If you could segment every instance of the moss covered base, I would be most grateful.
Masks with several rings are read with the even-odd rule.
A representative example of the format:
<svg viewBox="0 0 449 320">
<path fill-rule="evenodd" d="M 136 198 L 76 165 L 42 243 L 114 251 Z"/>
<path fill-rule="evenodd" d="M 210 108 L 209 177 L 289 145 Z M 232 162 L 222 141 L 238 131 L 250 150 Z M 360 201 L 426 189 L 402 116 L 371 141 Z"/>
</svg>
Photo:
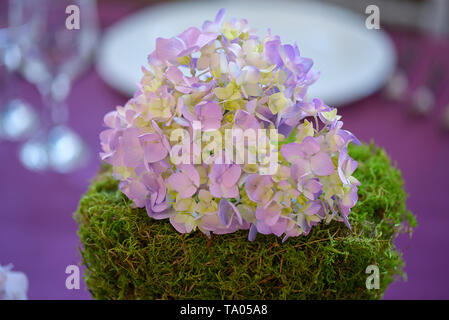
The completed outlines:
<svg viewBox="0 0 449 320">
<path fill-rule="evenodd" d="M 266 236 L 259 234 L 254 242 L 247 241 L 247 231 L 215 236 L 209 239 L 203 233 L 178 234 L 167 220 L 159 221 L 149 218 L 144 209 L 132 209 L 129 200 L 117 189 L 117 182 L 112 178 L 108 168 L 103 169 L 82 198 L 74 218 L 78 221 L 82 256 L 86 269 L 85 280 L 93 297 L 100 299 L 361 299 L 380 298 L 387 287 L 396 277 L 402 275 L 403 260 L 392 241 L 399 232 L 405 232 L 416 223 L 414 217 L 405 207 L 405 193 L 400 172 L 392 166 L 384 151 L 372 146 L 350 147 L 350 155 L 360 163 L 355 175 L 362 183 L 359 189 L 359 201 L 350 214 L 351 231 L 343 223 L 333 222 L 328 225 L 323 223 L 313 228 L 309 235 L 289 239 L 284 243 L 274 235 Z M 367 290 L 365 284 L 366 279 L 365 268 L 372 264 L 378 265 L 380 272 L 380 290 Z"/>
</svg>

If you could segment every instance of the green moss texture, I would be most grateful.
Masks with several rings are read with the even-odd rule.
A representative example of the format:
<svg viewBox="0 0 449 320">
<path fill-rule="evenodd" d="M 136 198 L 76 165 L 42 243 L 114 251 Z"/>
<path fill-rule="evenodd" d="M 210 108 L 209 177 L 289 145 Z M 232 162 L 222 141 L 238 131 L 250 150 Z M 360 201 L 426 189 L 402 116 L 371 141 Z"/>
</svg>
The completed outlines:
<svg viewBox="0 0 449 320">
<path fill-rule="evenodd" d="M 383 150 L 372 145 L 350 146 L 350 155 L 360 163 L 354 175 L 362 184 L 359 189 L 359 201 L 350 214 L 351 231 L 340 222 L 322 223 L 312 229 L 309 235 L 289 239 L 283 243 L 275 236 L 258 235 L 254 242 L 247 241 L 247 231 L 215 236 L 209 239 L 199 231 L 191 234 L 179 234 L 167 220 L 158 221 L 148 217 L 144 209 L 133 209 L 130 202 L 118 189 L 118 183 L 112 178 L 109 167 L 104 167 L 81 200 L 75 218 L 79 225 L 80 249 L 86 270 L 85 281 L 93 297 L 97 299 L 379 299 L 389 284 L 404 275 L 402 270 L 404 263 L 393 241 L 399 233 L 411 232 L 416 223 L 414 216 L 406 209 L 402 177 Z M 380 272 L 380 289 L 367 290 L 365 283 L 368 276 L 365 272 L 367 265 L 378 265 Z"/>
</svg>

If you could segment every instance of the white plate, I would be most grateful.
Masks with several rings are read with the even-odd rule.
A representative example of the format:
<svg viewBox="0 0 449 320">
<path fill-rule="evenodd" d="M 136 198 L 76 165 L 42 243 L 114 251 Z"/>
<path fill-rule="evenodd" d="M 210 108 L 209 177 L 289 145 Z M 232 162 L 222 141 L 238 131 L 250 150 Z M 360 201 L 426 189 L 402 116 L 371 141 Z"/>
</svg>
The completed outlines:
<svg viewBox="0 0 449 320">
<path fill-rule="evenodd" d="M 97 68 L 101 76 L 109 85 L 130 96 L 136 91 L 141 75 L 141 66 L 147 64 L 147 55 L 154 50 L 156 37 L 169 38 L 192 26 L 200 27 L 204 20 L 213 20 L 218 10 L 223 7 L 227 9 L 225 20 L 234 17 L 247 19 L 251 27 L 257 28 L 260 36 L 266 34 L 267 28 L 271 28 L 272 34 L 279 34 L 284 44 L 297 42 L 302 56 L 313 58 L 315 63 L 313 68 L 321 72 L 321 77 L 310 89 L 308 96 L 322 98 L 328 105 L 341 106 L 369 95 L 381 87 L 392 73 L 395 63 L 395 54 L 392 42 L 382 30 L 368 30 L 365 26 L 365 17 L 335 6 L 316 2 L 297 1 L 293 2 L 235 1 L 201 1 L 199 2 L 176 2 L 150 7 L 124 19 L 108 29 L 105 33 L 98 57 Z"/>
</svg>

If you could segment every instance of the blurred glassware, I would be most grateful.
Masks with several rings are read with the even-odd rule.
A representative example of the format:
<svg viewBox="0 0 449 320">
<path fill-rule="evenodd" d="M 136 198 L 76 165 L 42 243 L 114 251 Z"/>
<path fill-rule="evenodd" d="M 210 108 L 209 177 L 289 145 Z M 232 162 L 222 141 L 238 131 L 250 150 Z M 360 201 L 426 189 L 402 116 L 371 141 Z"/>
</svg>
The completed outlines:
<svg viewBox="0 0 449 320">
<path fill-rule="evenodd" d="M 30 136 L 38 127 L 39 119 L 36 112 L 30 104 L 19 98 L 15 98 L 7 102 L 1 111 L 0 116 L 0 138 L 13 141 L 24 139 Z"/>
<path fill-rule="evenodd" d="M 404 96 L 407 90 L 409 85 L 408 83 L 408 79 L 407 75 L 405 71 L 401 69 L 397 69 L 393 74 L 391 78 L 388 81 L 385 88 L 385 94 L 388 98 L 393 100 L 400 101 Z"/>
<path fill-rule="evenodd" d="M 191 26 L 201 27 L 198 23 L 209 17 L 214 17 L 220 8 L 226 7 L 226 19 L 244 17 L 248 20 L 259 36 L 266 36 L 267 16 L 271 16 L 269 24 L 272 34 L 277 34 L 287 43 L 298 43 L 302 55 L 313 58 L 313 71 L 326 70 L 308 91 L 309 97 L 318 96 L 327 104 L 335 106 L 343 106 L 369 95 L 381 88 L 394 70 L 396 57 L 392 41 L 383 30 L 370 30 L 365 27 L 365 19 L 361 16 L 345 9 L 318 1 L 276 1 L 260 0 L 256 1 L 240 0 L 225 1 L 216 1 L 178 1 L 168 2 L 146 8 L 126 17 L 112 26 L 104 33 L 97 60 L 97 71 L 105 82 L 127 95 L 132 96 L 141 77 L 141 66 L 145 63 L 148 53 L 154 50 L 157 37 L 170 37 L 183 31 Z"/>
<path fill-rule="evenodd" d="M 12 90 L 18 73 L 23 61 L 23 54 L 29 48 L 23 40 L 23 34 L 30 34 L 36 25 L 38 14 L 36 14 L 37 4 L 36 0 L 28 3 L 14 0 L 10 0 L 2 5 L 0 15 L 0 66 L 4 80 L 2 89 L 4 99 L 0 109 L 0 138 L 14 141 L 24 139 L 28 137 L 37 129 L 39 120 L 36 112 L 33 107 L 22 98 L 17 98 L 17 93 Z"/>
<path fill-rule="evenodd" d="M 20 160 L 29 169 L 39 171 L 47 168 L 63 173 L 69 172 L 81 166 L 87 158 L 88 152 L 86 145 L 78 135 L 66 125 L 68 118 L 68 107 L 66 101 L 71 89 L 72 83 L 89 65 L 98 37 L 97 9 L 95 0 L 40 0 L 40 10 L 43 17 L 36 29 L 35 35 L 30 38 L 30 48 L 24 56 L 23 74 L 25 78 L 36 85 L 45 105 L 42 120 L 43 124 L 39 133 L 25 143 L 20 150 Z M 70 5 L 79 7 L 80 29 L 69 29 L 66 25 L 66 19 L 70 19 L 70 15 L 77 12 L 66 12 L 66 8 Z"/>
<path fill-rule="evenodd" d="M 389 81 L 385 89 L 386 96 L 391 99 L 410 104 L 410 111 L 416 115 L 423 116 L 427 116 L 436 108 L 436 103 L 439 99 L 441 92 L 440 88 L 444 81 L 443 77 L 444 69 L 439 63 L 435 48 L 438 48 L 447 33 L 447 19 L 449 15 L 449 1 L 445 0 L 430 0 L 424 3 L 419 15 L 419 25 L 422 31 L 423 38 L 420 44 L 413 46 L 403 47 L 399 46 L 400 57 L 398 66 L 393 77 Z M 412 58 L 417 52 L 418 54 L 423 50 L 434 50 L 433 57 L 427 64 L 427 73 L 424 79 L 416 86 L 409 88 L 409 77 L 407 73 L 413 70 L 413 60 L 420 60 Z"/>
<path fill-rule="evenodd" d="M 438 46 L 439 41 L 444 38 L 444 37 L 447 32 L 447 22 L 449 15 L 449 1 L 445 0 L 431 0 L 427 2 L 425 7 L 421 16 L 421 21 L 422 28 L 430 37 L 429 41 L 431 41 L 433 46 Z M 412 110 L 415 114 L 426 116 L 435 108 L 435 103 L 438 97 L 438 87 L 442 82 L 443 79 L 441 66 L 433 67 L 431 65 L 431 72 L 427 79 L 415 89 L 411 96 Z M 435 63 L 433 60 L 431 64 Z"/>
<path fill-rule="evenodd" d="M 436 38 L 440 38 L 443 37 L 449 33 L 448 25 L 449 13 L 449 1 L 445 0 L 430 0 L 425 2 L 425 5 L 420 16 L 420 22 L 421 28 L 429 34 Z"/>
<path fill-rule="evenodd" d="M 412 110 L 415 114 L 423 116 L 429 115 L 430 112 L 434 109 L 435 101 L 435 97 L 433 93 L 429 87 L 423 85 L 414 90 L 411 97 Z"/>
</svg>

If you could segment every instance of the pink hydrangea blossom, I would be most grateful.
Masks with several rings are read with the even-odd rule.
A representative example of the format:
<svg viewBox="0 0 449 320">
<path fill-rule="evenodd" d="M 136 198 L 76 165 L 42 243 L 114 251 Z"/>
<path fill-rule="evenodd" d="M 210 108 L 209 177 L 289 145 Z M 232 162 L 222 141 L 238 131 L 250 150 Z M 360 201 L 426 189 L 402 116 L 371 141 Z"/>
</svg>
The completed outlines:
<svg viewBox="0 0 449 320">
<path fill-rule="evenodd" d="M 276 235 L 285 239 L 308 234 L 316 224 L 342 220 L 349 227 L 349 213 L 357 202 L 357 189 L 360 183 L 353 175 L 358 163 L 347 152 L 349 143 L 361 144 L 354 135 L 343 128 L 343 123 L 335 108 L 326 105 L 322 100 L 309 96 L 308 89 L 318 78 L 311 59 L 302 56 L 297 45 L 282 43 L 280 37 L 269 33 L 260 39 L 245 19 L 232 19 L 226 22 L 222 8 L 213 21 L 205 21 L 201 29 L 192 27 L 170 38 L 157 38 L 155 50 L 148 56 L 149 67 L 142 67 L 143 76 L 134 96 L 125 104 L 106 114 L 104 120 L 106 128 L 100 135 L 101 159 L 112 166 L 114 178 L 120 180 L 119 187 L 135 207 L 145 208 L 150 218 L 169 220 L 177 232 L 188 233 L 198 229 L 206 235 L 231 233 L 240 230 L 248 230 L 248 240 L 255 240 L 258 233 Z M 196 162 L 197 150 L 209 143 L 204 137 L 223 136 L 228 129 L 251 133 L 269 147 L 261 154 L 257 150 L 257 164 L 250 163 L 250 156 L 256 153 L 248 139 L 233 137 L 230 144 L 241 143 L 249 157 L 233 159 L 227 152 L 228 143 L 219 144 L 199 156 L 214 160 L 210 162 Z M 278 156 L 274 172 L 264 175 L 260 169 L 267 164 L 262 162 L 272 153 Z M 171 158 L 180 149 L 187 152 L 187 163 L 175 163 Z M 171 136 L 181 129 L 185 142 L 180 146 Z M 275 138 L 262 135 L 263 130 L 276 130 Z"/>
</svg>

